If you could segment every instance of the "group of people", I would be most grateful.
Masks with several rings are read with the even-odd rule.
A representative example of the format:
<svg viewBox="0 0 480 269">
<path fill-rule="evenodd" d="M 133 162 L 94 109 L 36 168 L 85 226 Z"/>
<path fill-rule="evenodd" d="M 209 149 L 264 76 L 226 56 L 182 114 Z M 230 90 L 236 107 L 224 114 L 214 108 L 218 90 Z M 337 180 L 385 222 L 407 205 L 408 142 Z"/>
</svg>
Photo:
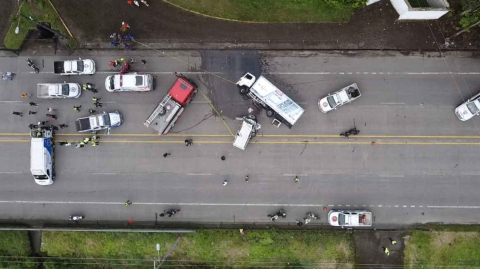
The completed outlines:
<svg viewBox="0 0 480 269">
<path fill-rule="evenodd" d="M 109 66 L 114 67 L 120 67 L 120 74 L 124 74 L 130 71 L 131 69 L 131 64 L 133 64 L 135 62 L 133 58 L 129 60 L 131 61 L 129 62 L 124 59 L 125 58 L 122 58 L 114 60 L 110 62 L 109 61 Z"/>
<path fill-rule="evenodd" d="M 82 148 L 90 142 L 91 146 L 94 147 L 98 145 L 99 145 L 99 140 L 100 138 L 95 134 L 90 138 L 91 137 L 87 137 L 80 141 L 76 143 L 75 144 L 75 148 Z M 59 142 L 60 145 L 67 146 L 71 145 L 71 143 L 67 142 Z"/>
<path fill-rule="evenodd" d="M 113 40 L 110 43 L 110 45 L 114 47 L 118 47 L 121 44 L 123 44 L 124 48 L 127 49 L 131 49 L 131 44 L 128 42 L 132 42 L 135 41 L 134 37 L 130 34 L 120 34 L 114 33 L 109 37 Z"/>
</svg>

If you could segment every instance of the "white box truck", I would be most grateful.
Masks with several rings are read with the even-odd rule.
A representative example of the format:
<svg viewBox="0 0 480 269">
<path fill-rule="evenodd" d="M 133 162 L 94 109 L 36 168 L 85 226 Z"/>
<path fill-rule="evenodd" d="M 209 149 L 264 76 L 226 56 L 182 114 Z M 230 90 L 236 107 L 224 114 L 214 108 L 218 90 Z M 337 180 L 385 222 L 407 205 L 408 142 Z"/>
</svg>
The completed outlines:
<svg viewBox="0 0 480 269">
<path fill-rule="evenodd" d="M 269 81 L 265 77 L 261 76 L 257 79 L 251 73 L 247 73 L 236 83 L 239 88 L 240 94 L 246 95 L 252 99 L 256 105 L 262 106 L 266 111 L 267 116 L 273 119 L 272 123 L 278 127 L 283 123 L 290 128 L 294 125 L 303 114 L 306 111 L 296 103 Z"/>
<path fill-rule="evenodd" d="M 30 169 L 35 181 L 38 185 L 52 185 L 55 177 L 54 166 L 54 147 L 53 134 L 52 130 L 39 129 L 31 132 L 31 143 L 30 158 L 31 156 L 30 165 Z"/>
</svg>

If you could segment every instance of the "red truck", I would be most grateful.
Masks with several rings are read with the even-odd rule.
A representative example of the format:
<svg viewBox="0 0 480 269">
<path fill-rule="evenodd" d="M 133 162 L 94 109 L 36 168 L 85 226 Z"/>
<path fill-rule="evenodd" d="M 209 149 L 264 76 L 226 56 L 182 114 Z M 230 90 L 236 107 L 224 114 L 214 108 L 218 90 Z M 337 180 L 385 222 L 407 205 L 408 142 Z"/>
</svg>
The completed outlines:
<svg viewBox="0 0 480 269">
<path fill-rule="evenodd" d="M 184 110 L 187 105 L 191 102 L 198 90 L 196 84 L 184 77 L 179 76 L 168 92 L 154 110 L 144 124 L 147 127 L 151 127 L 158 132 L 159 135 L 163 135 L 168 133 Z"/>
</svg>

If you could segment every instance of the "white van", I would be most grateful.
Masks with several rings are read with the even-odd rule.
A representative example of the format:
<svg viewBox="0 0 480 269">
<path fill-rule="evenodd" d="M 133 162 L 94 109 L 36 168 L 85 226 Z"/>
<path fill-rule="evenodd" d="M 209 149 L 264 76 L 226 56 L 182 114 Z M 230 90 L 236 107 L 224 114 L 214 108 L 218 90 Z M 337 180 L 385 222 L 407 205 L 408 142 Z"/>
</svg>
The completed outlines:
<svg viewBox="0 0 480 269">
<path fill-rule="evenodd" d="M 238 148 L 244 151 L 246 147 L 251 138 L 255 136 L 257 132 L 261 127 L 261 125 L 257 123 L 256 118 L 255 116 L 247 116 L 242 118 L 238 118 L 238 120 L 243 120 L 242 123 L 240 130 L 236 133 L 235 138 L 233 145 Z"/>
<path fill-rule="evenodd" d="M 49 185 L 53 184 L 54 179 L 55 175 L 53 168 L 54 156 L 54 144 L 53 140 L 51 136 L 51 131 L 44 130 L 43 133 L 43 137 L 31 137 L 31 167 L 30 169 L 36 183 L 40 185 Z"/>
<path fill-rule="evenodd" d="M 128 73 L 126 74 L 118 74 L 107 77 L 105 83 L 106 90 L 110 92 L 117 92 L 140 91 L 149 91 L 153 90 L 153 76 L 149 74 Z"/>
</svg>

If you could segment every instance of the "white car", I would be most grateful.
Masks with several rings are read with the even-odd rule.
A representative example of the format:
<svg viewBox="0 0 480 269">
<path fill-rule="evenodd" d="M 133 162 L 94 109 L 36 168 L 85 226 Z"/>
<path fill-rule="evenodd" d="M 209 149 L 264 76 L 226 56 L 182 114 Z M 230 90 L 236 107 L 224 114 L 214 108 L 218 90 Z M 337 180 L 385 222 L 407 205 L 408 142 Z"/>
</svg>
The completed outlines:
<svg viewBox="0 0 480 269">
<path fill-rule="evenodd" d="M 81 95 L 81 91 L 79 83 L 38 83 L 37 86 L 37 97 L 44 99 L 67 98 L 77 98 Z"/>
<path fill-rule="evenodd" d="M 480 93 L 479 93 L 474 96 L 459 106 L 455 109 L 455 113 L 457 116 L 461 121 L 465 121 L 470 119 L 474 116 L 480 114 L 480 100 L 479 102 L 480 97 Z"/>
<path fill-rule="evenodd" d="M 138 91 L 149 91 L 153 90 L 153 76 L 149 74 L 128 73 L 126 74 L 118 74 L 107 77 L 105 81 L 105 86 L 107 91 L 112 92 Z"/>
<path fill-rule="evenodd" d="M 80 118 L 75 121 L 77 132 L 96 132 L 102 130 L 109 129 L 120 126 L 123 122 L 122 115 L 117 111 L 110 112 L 103 112 L 99 114 L 87 116 L 87 117 Z"/>
<path fill-rule="evenodd" d="M 319 108 L 323 113 L 327 113 L 341 106 L 349 103 L 359 98 L 361 95 L 360 91 L 356 83 L 354 83 L 337 91 L 319 100 L 318 103 Z"/>
</svg>

